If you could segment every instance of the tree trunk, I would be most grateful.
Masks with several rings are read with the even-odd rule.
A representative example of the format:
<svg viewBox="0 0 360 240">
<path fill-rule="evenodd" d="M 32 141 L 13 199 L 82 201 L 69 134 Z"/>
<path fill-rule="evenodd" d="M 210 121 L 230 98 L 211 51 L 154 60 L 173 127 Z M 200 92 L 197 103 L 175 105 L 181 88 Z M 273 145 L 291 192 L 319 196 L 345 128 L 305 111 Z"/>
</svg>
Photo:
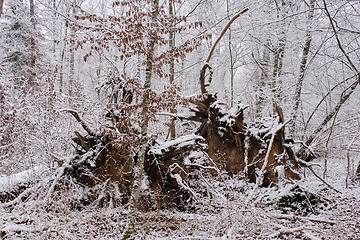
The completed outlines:
<svg viewBox="0 0 360 240">
<path fill-rule="evenodd" d="M 173 7 L 174 9 L 174 4 L 173 0 L 169 0 L 169 14 L 171 21 L 171 28 L 169 32 L 169 47 L 172 51 L 173 50 L 175 46 L 175 42 L 174 19 L 174 14 Z M 170 84 L 173 84 L 175 75 L 174 57 L 175 56 L 171 55 L 170 64 Z M 171 121 L 169 129 L 170 135 L 171 140 L 174 140 L 176 135 L 175 132 L 175 120 L 174 117 Z M 176 109 L 172 109 L 171 112 L 174 113 L 176 112 Z"/>
<path fill-rule="evenodd" d="M 2 13 L 4 0 L 0 0 L 0 17 Z"/>
<path fill-rule="evenodd" d="M 75 34 L 74 30 L 70 29 L 71 33 L 70 31 L 70 70 L 69 89 L 69 94 L 71 97 L 74 92 L 75 73 L 75 50 L 74 46 L 75 40 Z M 75 7 L 72 7 L 72 12 L 73 16 L 75 15 L 76 11 Z M 76 4 L 76 1 L 74 1 L 74 4 Z"/>
<path fill-rule="evenodd" d="M 228 44 L 230 60 L 230 96 L 231 94 L 230 102 L 230 106 L 233 107 L 234 101 L 234 65 L 232 43 L 232 39 L 231 26 L 229 27 Z M 230 22 L 229 0 L 226 1 L 227 7 L 227 17 Z"/>
<path fill-rule="evenodd" d="M 306 144 L 306 145 L 310 145 L 311 143 L 317 135 L 327 124 L 340 109 L 343 105 L 348 99 L 355 90 L 359 84 L 360 82 L 360 75 L 359 75 L 357 80 L 349 87 L 343 91 L 340 97 L 340 99 L 338 103 L 332 111 L 326 116 L 322 122 L 316 129 L 311 136 L 307 139 Z"/>
<path fill-rule="evenodd" d="M 315 0 L 311 0 L 310 3 L 310 9 L 308 17 L 308 28 L 306 32 L 306 37 L 305 44 L 303 50 L 301 62 L 300 67 L 300 72 L 298 80 L 296 84 L 295 95 L 294 99 L 295 101 L 293 109 L 292 116 L 293 121 L 290 130 L 290 135 L 294 137 L 296 129 L 296 124 L 297 112 L 300 104 L 301 94 L 303 82 L 305 75 L 306 67 L 312 39 L 311 32 L 311 23 L 313 19 L 314 15 Z"/>
<path fill-rule="evenodd" d="M 127 230 L 127 234 L 130 234 L 134 229 L 135 220 L 135 216 L 138 210 L 138 203 L 140 191 L 141 184 L 143 177 L 144 166 L 146 153 L 146 149 L 148 140 L 147 136 L 148 130 L 148 121 L 147 117 L 149 108 L 149 95 L 150 94 L 146 93 L 143 98 L 143 102 L 141 132 L 142 137 L 141 142 L 141 147 L 138 160 L 135 169 L 134 181 L 129 203 L 129 225 Z M 150 41 L 150 45 L 147 53 L 145 77 L 144 89 L 150 89 L 151 85 L 152 74 L 153 66 L 153 61 L 156 39 L 156 34 L 157 33 L 153 32 Z M 159 0 L 153 0 L 152 5 L 152 21 L 155 22 L 157 18 L 159 11 Z"/>
<path fill-rule="evenodd" d="M 269 67 L 270 65 L 270 45 L 271 41 L 272 40 L 268 39 L 266 44 L 264 47 L 263 54 L 261 58 L 261 62 L 257 63 L 259 68 L 260 68 L 261 73 L 259 79 L 256 83 L 257 94 L 256 101 L 256 116 L 260 119 L 262 116 L 262 112 L 264 108 L 267 99 L 265 91 L 267 83 L 269 80 L 269 75 L 270 71 Z"/>
<path fill-rule="evenodd" d="M 65 26 L 64 41 L 64 45 L 61 52 L 60 66 L 59 81 L 59 90 L 62 94 L 64 90 L 64 72 L 65 58 L 65 54 L 67 46 L 67 35 L 68 35 L 67 31 L 68 27 Z"/>
<path fill-rule="evenodd" d="M 287 38 L 286 37 L 286 29 L 288 22 L 284 20 L 288 14 L 287 5 L 286 1 L 281 1 L 281 5 L 275 0 L 276 7 L 278 12 L 277 17 L 280 21 L 280 25 L 278 26 L 280 30 L 278 34 L 279 36 L 277 40 L 276 46 L 273 48 L 274 58 L 272 77 L 270 85 L 272 93 L 272 108 L 273 114 L 276 114 L 276 106 L 278 105 L 282 98 L 281 94 L 282 90 L 282 82 L 281 80 L 283 64 L 284 57 Z"/>
<path fill-rule="evenodd" d="M 31 36 L 30 41 L 30 55 L 31 53 L 30 59 L 30 63 L 29 65 L 31 69 L 30 78 L 30 83 L 33 83 L 35 76 L 34 68 L 36 61 L 36 45 L 35 41 L 34 36 Z M 30 10 L 29 8 L 30 14 L 30 21 L 32 25 L 33 31 L 34 31 L 36 27 L 35 16 L 34 8 L 35 8 L 34 4 L 34 0 L 30 0 Z M 33 33 L 34 35 L 34 32 Z"/>
<path fill-rule="evenodd" d="M 273 94 L 272 93 L 273 101 L 273 113 L 277 112 L 276 111 L 275 104 L 277 104 L 281 99 L 282 83 L 280 78 L 282 74 L 283 61 L 284 57 L 286 40 L 285 30 L 285 26 L 282 26 L 283 30 L 282 30 L 278 45 L 274 50 L 274 66 L 273 71 L 272 86 L 271 86 Z"/>
<path fill-rule="evenodd" d="M 355 65 L 348 54 L 345 50 L 339 38 L 338 33 L 335 27 L 334 21 L 330 14 L 325 0 L 323 0 L 324 8 L 327 16 L 328 16 L 332 30 L 333 30 L 338 46 L 341 51 L 346 59 L 351 69 L 356 72 L 356 81 L 354 82 L 347 88 L 341 93 L 339 101 L 329 114 L 326 116 L 322 122 L 310 136 L 305 143 L 307 145 L 310 145 L 315 138 L 323 129 L 328 123 L 337 113 L 340 109 L 353 93 L 360 83 L 360 72 Z M 306 157 L 309 162 L 313 157 L 314 159 L 313 153 L 306 154 L 306 145 L 297 152 L 297 156 L 301 158 L 306 159 Z"/>
</svg>

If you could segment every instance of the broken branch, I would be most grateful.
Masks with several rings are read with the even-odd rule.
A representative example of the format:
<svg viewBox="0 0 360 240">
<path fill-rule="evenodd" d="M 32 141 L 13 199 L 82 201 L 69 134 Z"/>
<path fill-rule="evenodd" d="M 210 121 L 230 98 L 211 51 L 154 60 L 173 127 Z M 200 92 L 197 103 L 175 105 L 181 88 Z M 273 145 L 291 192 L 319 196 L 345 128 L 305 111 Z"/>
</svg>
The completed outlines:
<svg viewBox="0 0 360 240">
<path fill-rule="evenodd" d="M 93 132 L 87 125 L 79 116 L 78 113 L 73 110 L 66 109 L 64 110 L 60 110 L 63 111 L 70 113 L 77 121 L 78 122 L 80 123 L 83 128 L 89 135 L 94 136 L 95 134 Z"/>
<path fill-rule="evenodd" d="M 217 39 L 212 48 L 206 61 L 207 65 L 208 64 L 211 58 L 216 46 L 224 35 L 231 25 L 239 16 L 243 14 L 249 10 L 250 9 L 246 8 L 244 9 L 233 17 L 228 23 L 222 31 L 220 35 Z"/>
</svg>

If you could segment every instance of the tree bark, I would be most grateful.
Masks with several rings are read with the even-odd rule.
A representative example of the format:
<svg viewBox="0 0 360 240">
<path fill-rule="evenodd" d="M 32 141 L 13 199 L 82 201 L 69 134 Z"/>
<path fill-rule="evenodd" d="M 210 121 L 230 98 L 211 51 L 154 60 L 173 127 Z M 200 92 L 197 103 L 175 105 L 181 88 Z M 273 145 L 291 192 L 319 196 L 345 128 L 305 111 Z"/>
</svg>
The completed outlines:
<svg viewBox="0 0 360 240">
<path fill-rule="evenodd" d="M 323 0 L 324 8 L 329 20 L 331 27 L 333 31 L 339 48 L 348 62 L 350 69 L 356 72 L 356 81 L 354 82 L 347 88 L 341 93 L 339 101 L 329 114 L 326 116 L 322 122 L 310 136 L 305 143 L 307 145 L 301 148 L 297 153 L 297 157 L 304 158 L 305 150 L 306 146 L 310 145 L 315 138 L 335 115 L 349 98 L 353 93 L 360 83 L 360 72 L 355 65 L 348 54 L 345 50 L 341 42 L 337 31 L 335 27 L 334 21 L 327 7 L 326 1 Z"/>
<path fill-rule="evenodd" d="M 287 5 L 286 1 L 281 1 L 279 4 L 276 0 L 275 2 L 277 10 L 277 18 L 281 21 L 278 27 L 280 30 L 278 39 L 276 44 L 272 51 L 274 55 L 273 57 L 274 59 L 273 65 L 272 78 L 270 83 L 271 91 L 271 96 L 272 108 L 273 114 L 276 114 L 276 107 L 282 99 L 282 82 L 281 78 L 282 74 L 283 63 L 287 38 L 286 33 L 286 29 L 288 22 L 284 20 L 288 14 Z"/>
<path fill-rule="evenodd" d="M 265 91 L 268 80 L 269 82 L 269 78 L 270 68 L 269 70 L 270 62 L 270 46 L 271 40 L 267 38 L 267 42 L 264 48 L 263 53 L 261 58 L 261 62 L 258 62 L 253 55 L 253 59 L 260 69 L 261 73 L 259 77 L 259 79 L 256 83 L 257 94 L 256 101 L 256 115 L 260 120 L 262 116 L 262 111 L 264 108 L 267 98 Z"/>
<path fill-rule="evenodd" d="M 69 95 L 72 96 L 74 92 L 75 73 L 75 50 L 74 46 L 75 40 L 75 34 L 74 30 L 70 29 L 70 69 L 69 88 Z M 75 16 L 76 11 L 75 7 L 72 7 L 72 13 L 74 18 L 74 14 Z M 76 4 L 76 1 L 74 1 L 73 4 Z"/>
<path fill-rule="evenodd" d="M 30 41 L 30 61 L 29 65 L 31 69 L 30 78 L 30 83 L 33 83 L 35 77 L 35 73 L 33 69 L 35 65 L 36 61 L 36 45 L 35 41 L 34 36 L 31 36 Z M 35 0 L 31 0 L 29 1 L 30 7 L 29 11 L 30 15 L 30 21 L 32 25 L 33 30 L 35 30 L 36 26 L 35 17 L 35 13 L 34 8 L 35 10 L 34 1 Z M 34 32 L 33 33 L 34 35 Z"/>
<path fill-rule="evenodd" d="M 171 21 L 171 28 L 169 32 L 169 46 L 170 50 L 173 50 L 175 46 L 175 42 L 174 19 L 174 2 L 173 0 L 169 0 L 169 14 Z M 172 85 L 174 81 L 175 73 L 175 69 L 174 58 L 173 53 L 171 53 L 170 64 L 170 85 Z M 170 139 L 173 140 L 174 140 L 176 135 L 175 128 L 175 119 L 173 118 L 172 117 L 169 128 L 170 134 Z M 172 109 L 171 112 L 174 113 L 176 112 L 176 109 Z"/>
<path fill-rule="evenodd" d="M 296 84 L 295 95 L 294 99 L 295 101 L 293 109 L 291 119 L 292 117 L 292 123 L 290 129 L 290 135 L 294 137 L 296 129 L 296 124 L 297 112 L 300 104 L 301 96 L 303 81 L 305 76 L 306 68 L 308 57 L 310 50 L 312 38 L 311 33 L 311 23 L 313 19 L 314 15 L 315 0 L 311 0 L 310 3 L 310 8 L 308 18 L 308 28 L 306 32 L 306 39 L 305 44 L 303 49 L 302 58 L 300 66 L 300 73 Z"/>
<path fill-rule="evenodd" d="M 234 65 L 232 43 L 232 39 L 231 26 L 229 27 L 228 44 L 230 60 L 230 95 L 231 97 L 230 102 L 230 106 L 233 107 L 234 101 Z M 226 1 L 227 9 L 227 15 L 229 22 L 230 20 L 229 1 L 229 0 Z"/>
<path fill-rule="evenodd" d="M 1 15 L 3 10 L 3 6 L 4 0 L 0 0 L 0 17 Z"/>
<path fill-rule="evenodd" d="M 141 185 L 143 177 L 145 159 L 146 155 L 146 150 L 148 139 L 147 135 L 148 133 L 148 121 L 147 117 L 149 109 L 149 103 L 150 101 L 148 92 L 144 94 L 143 101 L 141 132 L 142 137 L 141 142 L 141 148 L 139 154 L 139 158 L 136 164 L 135 171 L 133 187 L 132 190 L 129 203 L 129 223 L 126 235 L 130 234 L 133 232 L 135 224 L 135 217 L 138 210 L 138 203 Z M 152 74 L 153 66 L 153 61 L 156 39 L 156 34 L 157 33 L 153 32 L 151 37 L 146 59 L 146 64 L 145 77 L 144 90 L 150 89 L 151 85 Z M 155 22 L 157 18 L 159 11 L 159 0 L 152 0 L 152 21 Z"/>
</svg>

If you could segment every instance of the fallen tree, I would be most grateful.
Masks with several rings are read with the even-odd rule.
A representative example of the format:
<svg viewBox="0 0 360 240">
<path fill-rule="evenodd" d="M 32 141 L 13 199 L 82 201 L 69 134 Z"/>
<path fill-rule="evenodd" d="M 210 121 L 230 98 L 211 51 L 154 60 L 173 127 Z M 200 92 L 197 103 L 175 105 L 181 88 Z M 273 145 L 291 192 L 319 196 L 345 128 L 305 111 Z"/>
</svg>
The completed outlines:
<svg viewBox="0 0 360 240">
<path fill-rule="evenodd" d="M 192 116 L 182 119 L 189 121 L 196 121 L 201 123 L 195 134 L 181 137 L 172 141 L 160 143 L 155 140 L 148 144 L 146 155 L 142 195 L 139 204 L 143 210 L 173 207 L 185 210 L 198 196 L 189 186 L 189 182 L 198 180 L 195 171 L 201 171 L 206 174 L 213 175 L 221 173 L 233 175 L 243 173 L 245 178 L 252 182 L 256 182 L 258 178 L 262 178 L 258 186 L 275 186 L 281 181 L 299 179 L 298 168 L 292 149 L 285 144 L 285 135 L 282 127 L 275 132 L 270 131 L 283 123 L 282 114 L 280 108 L 278 116 L 253 123 L 244 124 L 244 106 L 238 106 L 227 111 L 217 100 L 216 95 L 208 95 L 204 100 L 193 100 Z M 126 204 L 129 198 L 131 188 L 133 181 L 133 172 L 138 156 L 129 150 L 129 146 L 121 149 L 117 145 L 117 139 L 103 133 L 93 133 L 78 116 L 76 118 L 88 133 L 85 137 L 76 131 L 73 141 L 78 145 L 77 154 L 70 162 L 64 171 L 64 176 L 70 177 L 80 184 L 99 191 L 88 191 L 89 195 L 84 196 L 80 203 L 89 204 L 96 202 L 102 205 L 107 202 L 114 204 Z M 120 193 L 117 197 L 110 193 L 104 195 L 103 189 L 96 186 L 103 186 L 104 183 L 113 185 Z M 263 175 L 259 177 L 258 172 L 263 168 Z M 99 201 L 99 195 L 105 196 Z"/>
<path fill-rule="evenodd" d="M 247 107 L 239 105 L 227 111 L 224 105 L 218 102 L 216 95 L 208 94 L 204 100 L 193 100 L 192 116 L 182 117 L 183 121 L 195 121 L 201 123 L 195 134 L 181 137 L 174 140 L 162 143 L 154 140 L 148 144 L 145 161 L 143 187 L 140 207 L 144 210 L 175 207 L 181 210 L 188 208 L 197 197 L 197 193 L 189 186 L 190 181 L 202 181 L 197 178 L 197 171 L 213 176 L 219 173 L 233 175 L 242 174 L 244 178 L 251 182 L 255 182 L 260 186 L 274 186 L 283 181 L 300 179 L 298 171 L 299 167 L 292 150 L 285 142 L 284 124 L 281 109 L 278 107 L 278 116 L 251 123 L 244 123 L 244 112 Z M 134 167 L 138 158 L 131 145 L 119 146 L 118 139 L 105 131 L 99 132 L 91 130 L 75 111 L 65 110 L 74 116 L 84 129 L 87 134 L 83 136 L 77 131 L 73 140 L 77 147 L 75 156 L 66 163 L 58 159 L 56 160 L 62 167 L 49 186 L 45 197 L 51 198 L 52 194 L 63 187 L 64 181 L 70 181 L 82 187 L 84 192 L 76 200 L 74 206 L 93 204 L 102 206 L 110 204 L 114 205 L 127 204 L 130 196 L 130 190 L 134 180 Z M 119 129 L 128 129 L 121 125 L 117 125 Z"/>
</svg>

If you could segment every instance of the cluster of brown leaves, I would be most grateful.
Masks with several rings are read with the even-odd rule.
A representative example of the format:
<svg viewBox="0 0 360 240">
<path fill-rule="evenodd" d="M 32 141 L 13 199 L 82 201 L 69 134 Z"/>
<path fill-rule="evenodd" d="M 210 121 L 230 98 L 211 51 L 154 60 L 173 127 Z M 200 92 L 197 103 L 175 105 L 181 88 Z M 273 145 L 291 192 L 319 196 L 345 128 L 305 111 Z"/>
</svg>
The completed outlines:
<svg viewBox="0 0 360 240">
<path fill-rule="evenodd" d="M 180 33 L 190 29 L 198 28 L 202 26 L 202 22 L 186 23 L 186 17 L 182 16 L 171 16 L 167 14 L 164 5 L 160 6 L 157 21 L 152 21 L 151 0 L 128 0 L 124 1 L 113 1 L 113 13 L 124 13 L 120 15 L 112 15 L 102 16 L 89 13 L 77 6 L 75 6 L 78 10 L 72 21 L 68 20 L 65 25 L 70 27 L 71 31 L 78 34 L 76 39 L 69 39 L 74 50 L 83 49 L 90 44 L 90 50 L 84 56 L 85 61 L 95 52 L 112 51 L 116 50 L 120 59 L 124 61 L 134 57 L 144 56 L 144 66 L 146 62 L 146 57 L 150 52 L 152 42 L 155 38 L 155 53 L 152 64 L 153 66 L 153 73 L 160 77 L 168 77 L 163 68 L 173 60 L 178 62 L 185 57 L 186 53 L 189 53 L 197 49 L 203 39 L 208 39 L 211 35 L 201 35 L 188 40 L 181 45 L 170 48 L 166 47 L 169 42 L 168 36 L 169 32 Z M 73 17 L 69 15 L 69 20 Z"/>
</svg>

